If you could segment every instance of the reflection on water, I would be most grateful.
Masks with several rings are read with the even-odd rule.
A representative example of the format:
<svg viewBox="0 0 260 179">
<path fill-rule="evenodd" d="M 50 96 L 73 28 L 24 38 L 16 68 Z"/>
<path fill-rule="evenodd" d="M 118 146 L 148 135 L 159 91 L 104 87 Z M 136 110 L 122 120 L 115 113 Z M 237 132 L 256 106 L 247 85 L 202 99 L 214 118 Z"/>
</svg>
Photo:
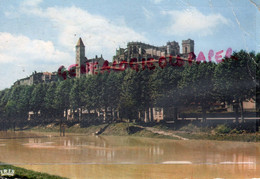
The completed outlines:
<svg viewBox="0 0 260 179">
<path fill-rule="evenodd" d="M 160 175 L 166 178 L 173 178 L 169 176 L 184 177 L 198 177 L 203 178 L 204 176 L 217 177 L 231 177 L 235 176 L 244 177 L 260 177 L 259 167 L 260 161 L 260 143 L 229 142 L 209 141 L 179 141 L 164 139 L 156 139 L 125 137 L 108 137 L 86 136 L 78 136 L 56 137 L 49 135 L 46 137 L 40 137 L 39 135 L 27 133 L 25 134 L 10 134 L 17 137 L 14 139 L 0 139 L 0 161 L 21 166 L 30 169 L 73 178 L 99 177 L 110 178 L 120 178 L 120 176 L 127 178 L 161 178 Z M 23 136 L 28 138 L 18 138 Z M 104 172 L 97 172 L 101 170 Z"/>
</svg>

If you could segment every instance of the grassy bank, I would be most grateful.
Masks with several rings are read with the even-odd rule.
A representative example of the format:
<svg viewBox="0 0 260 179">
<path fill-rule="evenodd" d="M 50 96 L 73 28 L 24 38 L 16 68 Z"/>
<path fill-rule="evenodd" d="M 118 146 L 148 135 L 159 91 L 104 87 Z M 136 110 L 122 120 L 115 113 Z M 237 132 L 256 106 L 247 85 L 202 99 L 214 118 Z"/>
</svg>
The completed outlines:
<svg viewBox="0 0 260 179">
<path fill-rule="evenodd" d="M 108 127 L 107 124 L 96 124 L 98 125 L 93 124 L 87 125 L 83 127 L 79 124 L 78 123 L 70 126 L 67 126 L 65 130 L 65 134 L 68 133 L 74 133 L 88 135 L 92 135 L 94 134 L 102 128 L 106 127 L 107 125 L 106 129 L 103 131 L 101 135 L 114 136 L 131 136 L 142 137 L 159 138 L 163 138 L 174 139 L 178 140 L 179 139 L 171 136 L 168 136 L 157 134 L 140 127 L 133 123 L 119 122 L 121 123 L 112 123 L 108 125 Z M 26 131 L 43 132 L 60 132 L 60 127 L 58 124 L 52 123 L 53 124 L 45 125 L 40 125 L 30 128 L 26 127 Z"/>
<path fill-rule="evenodd" d="M 189 139 L 204 140 L 210 140 L 229 141 L 233 141 L 254 142 L 260 142 L 260 133 L 256 131 L 254 127 L 252 127 L 252 124 L 229 124 L 207 125 L 202 125 L 198 123 L 194 124 L 190 123 L 186 125 L 173 126 L 175 125 L 160 124 L 160 125 L 156 124 L 152 127 L 165 131 L 171 131 L 175 134 L 182 137 Z"/>
<path fill-rule="evenodd" d="M 258 134 L 218 134 L 200 133 L 190 133 L 180 132 L 176 132 L 175 134 L 180 136 L 183 137 L 190 139 L 203 140 L 211 140 L 228 141 L 234 141 L 251 142 L 260 142 L 260 135 Z"/>
<path fill-rule="evenodd" d="M 165 135 L 152 132 L 145 127 L 155 128 L 157 130 L 163 131 L 166 133 L 170 133 L 189 139 L 214 140 L 244 141 L 247 142 L 260 142 L 260 133 L 255 131 L 250 123 L 244 124 L 219 124 L 213 125 L 197 123 L 183 123 L 171 124 L 163 123 L 159 124 L 157 123 L 151 123 L 147 124 L 143 123 L 141 124 L 123 122 L 104 124 L 89 124 L 84 126 L 79 123 L 76 123 L 66 126 L 65 133 L 75 133 L 87 135 L 91 135 L 104 128 L 104 129 L 100 135 L 120 136 L 130 136 L 143 137 L 158 138 L 179 139 L 173 136 Z M 59 132 L 60 128 L 59 124 L 52 123 L 47 125 L 38 125 L 31 128 L 27 127 L 27 131 L 44 132 Z"/>
<path fill-rule="evenodd" d="M 3 176 L 6 178 L 15 178 L 32 179 L 65 179 L 65 178 L 53 175 L 50 175 L 45 173 L 37 172 L 29 170 L 14 166 L 6 164 L 4 164 L 0 163 L 0 170 L 9 169 L 14 170 L 14 176 Z"/>
</svg>

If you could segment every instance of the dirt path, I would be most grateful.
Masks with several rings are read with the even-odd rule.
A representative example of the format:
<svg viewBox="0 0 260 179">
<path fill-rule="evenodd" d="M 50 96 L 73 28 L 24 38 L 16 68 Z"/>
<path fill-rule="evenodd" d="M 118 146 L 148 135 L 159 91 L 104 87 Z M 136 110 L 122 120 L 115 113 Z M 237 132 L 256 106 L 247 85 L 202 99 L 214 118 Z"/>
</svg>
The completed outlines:
<svg viewBox="0 0 260 179">
<path fill-rule="evenodd" d="M 99 130 L 92 134 L 96 135 L 99 135 L 103 133 L 110 124 L 111 123 L 108 124 L 102 128 L 99 129 Z"/>
<path fill-rule="evenodd" d="M 167 132 L 162 130 L 151 127 L 147 127 L 139 126 L 138 124 L 138 127 L 145 129 L 154 133 L 162 135 L 175 137 L 182 140 L 189 140 L 189 139 L 179 136 L 170 131 Z"/>
</svg>

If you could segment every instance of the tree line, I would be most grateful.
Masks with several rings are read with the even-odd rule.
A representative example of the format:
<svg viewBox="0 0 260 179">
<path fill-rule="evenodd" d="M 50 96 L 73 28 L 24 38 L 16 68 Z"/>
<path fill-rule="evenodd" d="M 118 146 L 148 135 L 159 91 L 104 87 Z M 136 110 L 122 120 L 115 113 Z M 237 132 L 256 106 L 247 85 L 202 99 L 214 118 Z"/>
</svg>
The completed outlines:
<svg viewBox="0 0 260 179">
<path fill-rule="evenodd" d="M 259 75 L 260 53 L 256 54 L 254 52 L 248 53 L 242 50 L 238 52 L 233 52 L 233 58 L 224 58 L 222 62 L 217 64 L 212 62 L 186 64 L 183 66 L 173 66 L 169 63 L 163 68 L 159 67 L 153 70 L 146 69 L 137 72 L 134 70 L 128 69 L 122 72 L 115 72 L 113 71 L 55 82 L 38 84 L 29 86 L 12 86 L 11 88 L 0 91 L 0 119 L 3 124 L 27 121 L 29 112 L 33 112 L 34 120 L 41 122 L 52 119 L 66 118 L 68 110 L 74 114 L 74 120 L 95 120 L 96 114 L 91 119 L 90 115 L 101 111 L 106 115 L 109 109 L 111 119 L 121 119 L 153 121 L 152 117 L 149 113 L 150 109 L 155 107 L 172 109 L 173 116 L 173 120 L 177 120 L 178 109 L 190 106 L 200 107 L 204 123 L 206 120 L 206 114 L 210 107 L 218 102 L 234 105 L 237 114 L 240 107 L 242 121 L 243 119 L 243 101 L 249 99 L 257 100 L 256 97 L 259 92 Z M 82 115 L 82 110 L 89 114 L 89 116 Z"/>
</svg>

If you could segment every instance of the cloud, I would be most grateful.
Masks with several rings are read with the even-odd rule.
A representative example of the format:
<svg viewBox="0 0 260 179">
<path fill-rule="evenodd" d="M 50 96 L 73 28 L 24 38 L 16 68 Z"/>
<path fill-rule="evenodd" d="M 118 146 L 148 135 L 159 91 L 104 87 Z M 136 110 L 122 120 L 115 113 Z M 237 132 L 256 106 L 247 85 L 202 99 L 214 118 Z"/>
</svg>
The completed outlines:
<svg viewBox="0 0 260 179">
<path fill-rule="evenodd" d="M 63 64 L 71 64 L 75 57 L 67 52 L 63 52 L 54 47 L 54 45 L 51 41 L 47 41 L 35 39 L 30 39 L 29 37 L 22 35 L 13 34 L 6 32 L 0 32 L 0 63 L 1 67 L 0 74 L 0 90 L 10 86 L 17 80 L 25 77 L 31 75 L 33 71 L 47 71 L 51 72 L 56 71 L 59 66 Z M 35 14 L 42 15 L 41 9 L 37 9 L 38 5 L 43 1 L 41 0 L 27 0 L 22 2 L 20 8 L 16 9 L 12 7 L 12 11 L 8 11 L 4 12 L 5 16 L 9 18 L 18 18 L 27 10 L 32 11 L 31 14 Z"/>
<path fill-rule="evenodd" d="M 220 14 L 213 14 L 205 15 L 203 14 L 195 8 L 191 8 L 184 11 L 179 11 L 175 10 L 171 11 L 162 11 L 162 14 L 169 17 L 170 26 L 169 24 L 169 26 L 165 28 L 164 32 L 165 32 L 171 35 L 179 35 L 181 36 L 193 34 L 198 34 L 198 33 L 202 36 L 212 35 L 219 26 L 224 25 L 228 25 L 229 20 L 224 17 Z"/>
<path fill-rule="evenodd" d="M 46 22 L 50 22 L 57 32 L 57 41 L 53 42 L 45 40 L 31 39 L 27 36 L 7 33 L 8 32 L 0 32 L 0 63 L 3 70 L 0 71 L 0 90 L 13 84 L 16 80 L 30 75 L 34 70 L 39 71 L 55 71 L 60 65 L 64 65 L 67 67 L 75 62 L 75 46 L 80 36 L 82 38 L 86 47 L 86 55 L 88 58 L 92 58 L 96 55 L 103 54 L 103 57 L 109 60 L 112 60 L 112 56 L 115 55 L 115 51 L 118 46 L 125 47 L 129 41 L 141 41 L 148 42 L 144 35 L 139 33 L 127 26 L 123 18 L 113 19 L 112 20 L 97 14 L 92 14 L 85 10 L 74 6 L 70 7 L 56 7 L 42 8 L 38 5 L 43 1 L 41 0 L 32 1 L 26 0 L 21 3 L 20 7 L 15 11 L 18 16 L 27 15 L 31 17 L 40 19 L 41 17 Z M 13 13 L 5 12 L 5 15 L 12 19 Z M 8 81 L 6 78 L 6 74 L 8 74 Z M 54 44 L 59 46 L 59 48 L 55 47 Z"/>
<path fill-rule="evenodd" d="M 88 13 L 90 12 L 77 7 L 73 6 L 71 7 L 51 7 L 46 9 L 42 9 L 37 7 L 29 8 L 24 9 L 23 13 L 32 14 L 36 15 L 49 19 L 54 26 L 58 29 L 58 40 L 59 44 L 65 47 L 69 50 L 74 50 L 77 40 L 81 36 L 86 47 L 86 57 L 91 58 L 97 54 L 103 54 L 104 58 L 112 59 L 112 56 L 115 55 L 115 51 L 118 46 L 126 46 L 127 42 L 132 41 L 142 41 L 147 42 L 147 40 L 143 34 L 138 33 L 127 26 L 123 19 L 117 20 L 111 20 L 99 15 Z"/>
<path fill-rule="evenodd" d="M 0 32 L 0 42 L 1 40 L 0 49 L 0 64 L 7 63 L 22 64 L 26 64 L 51 63 L 51 64 L 55 63 L 59 63 L 70 58 L 70 56 L 68 53 L 60 51 L 56 49 L 51 41 L 33 40 L 25 36 L 21 35 L 13 35 L 9 33 L 4 32 Z"/>
<path fill-rule="evenodd" d="M 1 67 L 0 76 L 0 90 L 4 88 L 12 85 L 14 81 L 25 77 L 30 75 L 34 71 L 50 71 L 48 72 L 56 71 L 59 66 L 63 64 L 72 64 L 75 56 L 72 56 L 68 53 L 56 49 L 51 41 L 34 40 L 22 35 L 15 35 L 8 33 L 4 32 L 0 32 L 0 63 Z"/>
</svg>

